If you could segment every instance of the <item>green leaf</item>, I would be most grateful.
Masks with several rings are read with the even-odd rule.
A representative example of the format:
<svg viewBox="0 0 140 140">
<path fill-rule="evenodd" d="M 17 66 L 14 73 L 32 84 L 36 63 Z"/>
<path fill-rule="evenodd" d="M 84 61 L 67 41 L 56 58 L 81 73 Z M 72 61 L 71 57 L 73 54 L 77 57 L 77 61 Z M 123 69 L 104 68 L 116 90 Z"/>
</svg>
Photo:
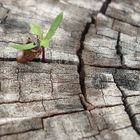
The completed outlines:
<svg viewBox="0 0 140 140">
<path fill-rule="evenodd" d="M 49 40 L 48 39 L 45 39 L 41 40 L 41 44 L 40 42 L 41 46 L 42 46 L 46 48 L 49 46 Z"/>
<path fill-rule="evenodd" d="M 60 13 L 60 14 L 56 16 L 56 17 L 52 23 L 50 28 L 48 32 L 46 37 L 48 40 L 51 39 L 54 34 L 59 26 L 63 18 L 63 12 Z"/>
<path fill-rule="evenodd" d="M 43 34 L 42 30 L 41 29 L 40 25 L 39 25 L 36 23 L 32 23 L 34 22 L 30 23 L 30 32 L 38 36 L 39 36 L 40 40 L 42 38 Z"/>
<path fill-rule="evenodd" d="M 19 50 L 28 50 L 34 48 L 36 46 L 32 43 L 28 44 L 11 44 L 8 46 L 16 49 Z"/>
</svg>

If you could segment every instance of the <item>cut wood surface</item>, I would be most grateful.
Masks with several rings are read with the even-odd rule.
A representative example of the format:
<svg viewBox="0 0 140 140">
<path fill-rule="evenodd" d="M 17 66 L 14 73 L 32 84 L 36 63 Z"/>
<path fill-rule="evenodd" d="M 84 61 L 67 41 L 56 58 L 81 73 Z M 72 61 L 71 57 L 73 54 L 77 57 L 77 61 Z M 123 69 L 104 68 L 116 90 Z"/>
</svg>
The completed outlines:
<svg viewBox="0 0 140 140">
<path fill-rule="evenodd" d="M 22 0 L 0 0 L 0 140 L 140 140 L 140 13 L 140 1 L 138 0 L 73 0 L 32 0 L 28 1 Z M 41 56 L 26 64 L 21 64 L 16 62 L 16 56 L 17 52 L 15 49 L 7 47 L 9 43 L 26 43 L 29 33 L 29 23 L 34 22 L 39 23 L 45 32 L 46 32 L 57 14 L 64 11 L 64 18 L 61 25 L 52 39 L 49 43 L 49 48 L 45 48 L 45 62 L 41 62 Z"/>
</svg>

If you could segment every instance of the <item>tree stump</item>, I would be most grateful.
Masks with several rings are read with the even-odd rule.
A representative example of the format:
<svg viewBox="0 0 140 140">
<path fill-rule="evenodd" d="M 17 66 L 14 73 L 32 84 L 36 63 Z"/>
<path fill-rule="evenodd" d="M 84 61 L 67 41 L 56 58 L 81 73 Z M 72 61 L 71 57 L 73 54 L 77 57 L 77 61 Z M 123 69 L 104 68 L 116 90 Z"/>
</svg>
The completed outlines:
<svg viewBox="0 0 140 140">
<path fill-rule="evenodd" d="M 34 0 L 27 1 L 23 0 L 0 0 L 0 140 L 140 140 L 140 42 L 140 16 L 139 12 L 140 4 L 138 0 L 86 0 L 44 0 L 40 1 Z M 9 43 L 25 43 L 29 33 L 29 23 L 32 21 L 40 24 L 46 32 L 55 16 L 62 11 L 64 11 L 64 18 L 62 24 L 49 44 L 50 47 L 45 50 L 45 61 L 43 64 L 40 57 L 26 64 L 21 64 L 16 62 L 16 55 L 17 51 L 11 48 L 7 47 Z"/>
</svg>

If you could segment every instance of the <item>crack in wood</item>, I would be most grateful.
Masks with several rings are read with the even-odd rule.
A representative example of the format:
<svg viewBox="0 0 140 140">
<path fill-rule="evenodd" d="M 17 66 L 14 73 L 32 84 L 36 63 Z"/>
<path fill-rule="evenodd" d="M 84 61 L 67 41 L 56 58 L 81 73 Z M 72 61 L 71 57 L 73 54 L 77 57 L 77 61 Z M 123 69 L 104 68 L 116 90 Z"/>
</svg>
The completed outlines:
<svg viewBox="0 0 140 140">
<path fill-rule="evenodd" d="M 104 1 L 102 8 L 101 6 L 100 12 L 103 14 L 105 14 L 109 4 L 111 3 L 111 0 L 105 0 L 105 3 Z"/>
<path fill-rule="evenodd" d="M 42 129 L 31 129 L 29 130 L 28 130 L 20 132 L 9 133 L 9 134 L 0 135 L 0 138 L 6 136 L 18 135 L 21 134 L 29 132 L 41 130 Z"/>
<path fill-rule="evenodd" d="M 61 60 L 55 60 L 45 59 L 45 62 L 44 61 L 42 62 L 43 61 L 39 58 L 36 58 L 30 62 L 40 62 L 44 63 L 53 64 L 59 64 L 72 65 L 77 65 L 79 64 L 73 61 Z M 0 61 L 16 61 L 16 58 L 5 58 L 1 57 L 3 58 L 0 57 Z"/>
<path fill-rule="evenodd" d="M 57 117 L 55 116 L 59 116 L 63 115 L 61 116 L 66 115 L 78 113 L 85 112 L 84 110 L 79 110 L 81 111 L 77 111 L 63 112 L 59 112 L 61 113 L 55 112 L 47 113 L 46 112 L 44 116 L 40 117 L 42 126 L 41 128 L 32 129 L 19 132 L 14 132 L 7 134 L 0 135 L 0 138 L 5 136 L 9 136 L 22 134 L 27 133 L 32 131 L 36 131 L 44 129 L 44 125 L 43 120 L 48 118 Z M 34 118 L 36 118 L 35 116 Z"/>
<path fill-rule="evenodd" d="M 124 93 L 124 92 L 120 87 L 120 86 L 116 80 L 113 74 L 114 81 L 117 87 L 120 91 L 122 95 L 122 99 L 123 105 L 125 109 L 125 111 L 129 117 L 129 118 L 131 122 L 131 124 L 133 128 L 139 136 L 140 134 L 140 133 L 138 129 L 139 128 L 136 128 L 135 124 L 135 120 L 130 116 L 132 116 L 130 111 L 127 106 L 127 104 L 125 100 L 127 98 Z M 117 70 L 114 72 L 117 73 Z"/>
<path fill-rule="evenodd" d="M 0 24 L 5 24 L 7 18 L 10 12 L 10 9 L 4 7 L 2 3 L 0 3 L 0 8 L 3 9 L 2 12 L 3 16 L 0 21 Z"/>
<path fill-rule="evenodd" d="M 112 105 L 105 105 L 92 108 L 94 109 L 88 110 L 89 111 L 96 109 L 108 108 L 113 107 L 122 106 L 124 104 L 116 104 Z"/>
<path fill-rule="evenodd" d="M 88 32 L 90 28 L 90 25 L 94 23 L 92 22 L 96 21 L 92 18 L 91 17 L 91 22 L 90 22 L 86 24 L 84 29 L 81 35 L 80 43 L 80 47 L 78 51 L 77 50 L 77 55 L 79 59 L 79 63 L 78 68 L 79 78 L 81 91 L 84 98 L 81 98 L 82 96 L 80 98 L 81 100 L 81 102 L 85 110 L 88 110 L 89 106 L 87 106 L 87 104 L 89 105 L 91 104 L 87 101 L 86 96 L 85 80 L 85 75 L 84 66 L 84 62 L 82 57 L 82 53 L 84 49 L 84 43 L 86 35 Z"/>
<path fill-rule="evenodd" d="M 19 96 L 18 100 L 20 103 L 21 93 L 21 85 L 19 75 L 19 69 L 17 67 L 17 79 L 19 86 Z"/>
<path fill-rule="evenodd" d="M 134 119 L 133 121 L 130 113 L 127 109 L 125 100 L 126 98 L 123 92 L 118 84 L 115 80 L 115 77 L 114 80 L 115 84 L 122 94 L 122 98 L 123 104 L 107 105 L 95 107 L 90 103 L 88 101 L 86 98 L 86 94 L 85 77 L 85 71 L 84 69 L 85 65 L 82 57 L 82 53 L 84 49 L 84 45 L 85 37 L 89 31 L 90 26 L 94 23 L 96 25 L 95 21 L 93 18 L 91 22 L 86 24 L 81 36 L 80 43 L 80 47 L 78 51 L 77 50 L 77 55 L 79 59 L 79 64 L 75 62 L 71 61 L 61 60 L 49 60 L 45 59 L 45 63 L 67 64 L 72 65 L 77 65 L 78 67 L 79 78 L 80 86 L 82 94 L 79 95 L 81 103 L 83 106 L 82 110 L 78 111 L 62 112 L 55 112 L 47 113 L 44 103 L 44 101 L 48 101 L 53 100 L 55 101 L 59 99 L 66 99 L 64 98 L 59 98 L 53 99 L 43 100 L 43 98 L 40 100 L 29 101 L 29 103 L 32 102 L 36 102 L 41 101 L 43 107 L 45 112 L 46 112 L 44 116 L 40 118 L 42 123 L 42 128 L 37 129 L 33 129 L 21 132 L 14 133 L 10 134 L 3 135 L 3 136 L 19 134 L 28 132 L 36 130 L 37 131 L 41 129 L 44 129 L 44 125 L 43 120 L 47 118 L 53 117 L 61 115 L 71 114 L 76 113 L 83 112 L 86 110 L 90 111 L 96 109 L 106 108 L 110 107 L 114 107 L 122 105 L 125 107 L 125 110 L 131 120 L 132 126 L 135 130 L 138 133 L 137 129 L 135 128 Z M 90 66 L 105 68 L 112 68 L 116 70 L 117 69 L 140 70 L 140 69 L 132 68 L 127 67 L 122 65 L 123 66 L 104 66 L 96 65 L 92 65 Z M 120 39 L 120 33 L 119 31 L 118 35 L 116 47 L 116 51 L 118 55 L 119 55 L 121 60 L 121 64 L 123 64 L 123 54 L 121 53 L 121 49 L 119 45 Z M 100 11 L 101 13 L 105 14 L 108 6 L 111 1 L 112 0 L 106 0 L 103 5 Z M 14 101 L 11 103 L 28 103 L 26 102 L 20 102 L 21 90 L 21 86 L 19 82 L 19 100 L 20 101 Z M 14 58 L 0 58 L 0 61 L 16 61 L 16 59 Z M 52 72 L 50 72 L 50 78 L 52 89 L 52 97 L 53 95 L 53 84 L 56 83 L 52 81 Z M 97 135 L 90 135 L 92 136 L 83 137 L 83 138 L 87 139 L 92 137 L 96 139 L 99 139 L 95 137 Z M 126 127 L 114 130 L 110 130 L 112 131 L 116 131 L 124 129 L 131 127 L 131 126 L 126 126 Z M 100 135 L 102 131 L 107 130 L 110 128 L 105 128 L 101 130 L 100 129 L 98 135 Z M 32 62 L 41 62 L 41 59 L 36 59 Z M 101 84 L 101 88 L 105 87 L 103 86 L 105 85 Z M 0 41 L 1 42 L 9 43 L 10 42 Z M 17 75 L 17 80 L 19 81 L 19 79 Z M 65 126 L 63 126 L 64 131 L 65 130 Z M 0 84 L 0 90 L 1 88 L 1 82 Z M 104 98 L 104 94 L 102 91 L 103 96 Z M 4 103 L 7 104 L 12 102 L 7 102 L 9 103 Z M 107 123 L 107 122 L 104 123 L 108 124 Z M 19 74 L 19 69 L 18 72 Z M 90 119 L 89 122 L 90 124 Z M 2 104 L 4 104 L 3 102 Z M 105 121 L 105 119 L 103 120 Z M 66 131 L 65 133 L 67 133 Z M 43 97 L 43 94 L 42 95 Z"/>
<path fill-rule="evenodd" d="M 81 103 L 82 104 L 84 109 L 90 111 L 88 110 L 93 110 L 95 108 L 91 103 L 87 102 L 83 94 L 81 94 L 79 95 Z"/>
<path fill-rule="evenodd" d="M 118 32 L 117 42 L 116 47 L 116 51 L 117 55 L 121 56 L 120 57 L 122 67 L 123 65 L 123 55 L 121 51 L 121 46 L 119 45 L 120 39 L 120 32 Z"/>
<path fill-rule="evenodd" d="M 95 65 L 97 64 L 92 65 L 86 64 L 88 66 L 100 68 L 106 68 L 119 69 L 126 70 L 130 70 L 134 71 L 132 70 L 136 71 L 140 71 L 140 68 L 134 68 L 126 66 L 122 65 L 124 66 L 109 66 L 105 65 L 107 66 L 103 65 Z"/>
<path fill-rule="evenodd" d="M 28 103 L 41 102 L 42 100 L 43 99 L 41 99 L 38 100 L 25 101 L 16 101 L 6 102 L 8 101 L 4 102 L 1 102 L 0 105 L 5 104 L 19 103 Z M 44 99 L 43 100 L 44 101 L 54 101 L 64 99 L 68 99 L 66 98 L 57 98 L 53 99 Z M 74 96 L 73 94 L 72 97 Z M 77 96 L 76 94 L 75 96 Z M 70 97 L 71 97 L 71 96 L 70 95 Z"/>
</svg>

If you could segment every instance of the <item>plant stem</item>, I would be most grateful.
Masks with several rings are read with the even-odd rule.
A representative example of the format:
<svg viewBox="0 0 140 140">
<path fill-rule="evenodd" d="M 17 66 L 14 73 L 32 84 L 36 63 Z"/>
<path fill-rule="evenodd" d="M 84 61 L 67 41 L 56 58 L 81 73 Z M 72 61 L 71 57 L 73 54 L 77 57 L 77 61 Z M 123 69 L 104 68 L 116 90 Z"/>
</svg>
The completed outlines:
<svg viewBox="0 0 140 140">
<path fill-rule="evenodd" d="M 45 48 L 44 47 L 40 47 L 42 48 L 42 62 L 45 62 Z"/>
</svg>

